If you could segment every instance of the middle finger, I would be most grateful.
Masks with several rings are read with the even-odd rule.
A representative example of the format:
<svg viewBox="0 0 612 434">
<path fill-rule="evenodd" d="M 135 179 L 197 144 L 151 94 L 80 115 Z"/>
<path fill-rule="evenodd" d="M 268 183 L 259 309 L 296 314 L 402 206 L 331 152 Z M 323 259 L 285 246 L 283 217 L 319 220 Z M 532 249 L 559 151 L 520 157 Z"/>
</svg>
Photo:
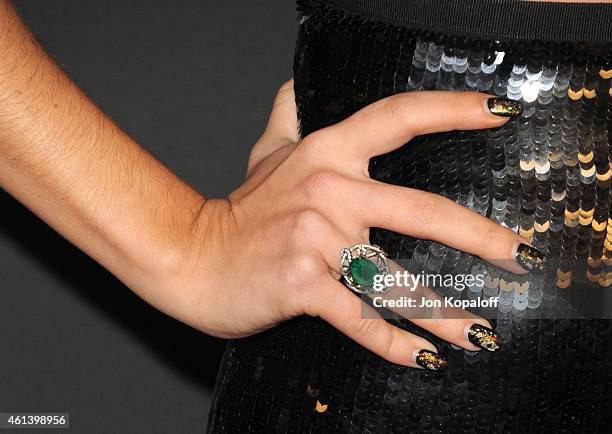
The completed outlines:
<svg viewBox="0 0 612 434">
<path fill-rule="evenodd" d="M 547 260 L 546 256 L 530 245 L 528 241 L 508 228 L 500 225 L 472 210 L 437 194 L 386 184 L 376 181 L 365 182 L 353 195 L 346 197 L 353 202 L 348 208 L 357 209 L 367 203 L 367 212 L 360 213 L 361 224 L 367 227 L 379 227 L 415 237 L 434 241 L 480 257 L 512 273 L 521 274 L 545 271 Z"/>
</svg>

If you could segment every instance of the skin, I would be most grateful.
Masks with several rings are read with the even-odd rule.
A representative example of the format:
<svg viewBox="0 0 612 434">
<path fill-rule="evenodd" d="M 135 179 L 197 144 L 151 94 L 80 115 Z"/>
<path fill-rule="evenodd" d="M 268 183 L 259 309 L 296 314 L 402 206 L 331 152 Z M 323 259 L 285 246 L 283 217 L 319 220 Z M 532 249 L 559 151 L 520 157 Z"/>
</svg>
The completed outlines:
<svg viewBox="0 0 612 434">
<path fill-rule="evenodd" d="M 527 242 L 509 230 L 447 199 L 425 192 L 383 184 L 368 178 L 368 159 L 401 146 L 417 135 L 457 129 L 499 128 L 508 119 L 489 114 L 485 104 L 488 95 L 476 93 L 422 92 L 398 95 L 378 101 L 340 123 L 314 133 L 300 141 L 292 81 L 285 83 L 278 91 L 267 128 L 251 152 L 245 183 L 227 198 L 206 200 L 122 131 L 89 100 L 40 47 L 7 1 L 0 0 L 0 133 L 0 185 L 62 235 L 100 263 L 148 303 L 179 320 L 206 333 L 227 338 L 251 335 L 300 314 L 319 316 L 368 349 L 394 363 L 415 367 L 414 355 L 420 349 L 436 350 L 431 343 L 380 320 L 361 319 L 361 301 L 337 280 L 340 249 L 369 240 L 369 227 L 379 227 L 435 241 L 487 258 L 512 259 L 518 243 Z M 418 324 L 450 342 L 471 350 L 478 350 L 466 339 L 466 329 L 475 322 L 490 326 L 482 317 L 444 320 L 415 320 Z M 524 272 L 516 263 L 504 266 L 514 272 Z"/>
</svg>

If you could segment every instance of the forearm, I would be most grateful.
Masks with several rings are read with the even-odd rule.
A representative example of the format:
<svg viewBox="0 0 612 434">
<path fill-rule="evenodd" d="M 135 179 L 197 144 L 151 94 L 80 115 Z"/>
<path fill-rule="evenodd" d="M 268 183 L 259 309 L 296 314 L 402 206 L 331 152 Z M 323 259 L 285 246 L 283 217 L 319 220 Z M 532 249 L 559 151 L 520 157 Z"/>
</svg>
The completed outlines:
<svg viewBox="0 0 612 434">
<path fill-rule="evenodd" d="M 193 239 L 194 220 L 201 224 L 200 211 L 205 199 L 172 173 L 110 121 L 68 78 L 41 49 L 7 2 L 0 0 L 0 137 L 0 185 L 65 237 L 108 269 L 147 300 L 158 306 L 164 304 L 164 310 L 172 314 L 181 299 L 167 297 L 160 288 L 177 272 Z"/>
</svg>

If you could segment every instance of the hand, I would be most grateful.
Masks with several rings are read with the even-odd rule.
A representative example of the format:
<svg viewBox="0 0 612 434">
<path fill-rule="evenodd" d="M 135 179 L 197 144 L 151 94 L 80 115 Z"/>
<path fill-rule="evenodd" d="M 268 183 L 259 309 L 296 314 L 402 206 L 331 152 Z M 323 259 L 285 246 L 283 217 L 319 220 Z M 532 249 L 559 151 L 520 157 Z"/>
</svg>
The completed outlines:
<svg viewBox="0 0 612 434">
<path fill-rule="evenodd" d="M 343 121 L 299 140 L 292 82 L 288 82 L 279 90 L 267 129 L 252 151 L 246 182 L 225 200 L 208 200 L 203 207 L 197 223 L 199 240 L 187 262 L 181 283 L 198 293 L 191 317 L 198 328 L 212 335 L 231 338 L 247 336 L 272 327 L 284 320 L 303 314 L 320 317 L 371 351 L 394 363 L 417 367 L 416 358 L 420 350 L 437 351 L 431 343 L 379 319 L 362 319 L 361 300 L 338 280 L 340 250 L 358 243 L 369 243 L 369 227 L 380 227 L 415 237 L 433 240 L 489 260 L 514 258 L 518 246 L 528 242 L 512 231 L 446 198 L 422 191 L 385 184 L 371 179 L 368 174 L 368 161 L 374 156 L 392 151 L 418 135 L 457 129 L 499 128 L 508 118 L 493 115 L 487 105 L 488 95 L 476 93 L 424 92 L 401 94 L 378 101 Z M 491 327 L 482 317 L 442 320 L 412 319 L 415 323 L 450 342 L 470 350 L 479 350 L 468 338 L 468 331 L 474 323 Z M 517 262 L 501 264 L 514 273 L 526 272 Z"/>
</svg>

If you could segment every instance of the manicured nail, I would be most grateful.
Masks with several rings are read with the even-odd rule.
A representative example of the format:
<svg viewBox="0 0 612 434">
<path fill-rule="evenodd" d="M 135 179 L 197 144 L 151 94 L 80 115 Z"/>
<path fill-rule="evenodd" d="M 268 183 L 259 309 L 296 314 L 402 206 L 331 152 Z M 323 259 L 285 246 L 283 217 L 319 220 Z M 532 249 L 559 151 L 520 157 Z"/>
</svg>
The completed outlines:
<svg viewBox="0 0 612 434">
<path fill-rule="evenodd" d="M 517 263 L 523 268 L 528 271 L 538 273 L 542 273 L 546 271 L 548 263 L 548 259 L 545 254 L 535 248 L 524 243 L 521 243 L 517 249 L 515 257 Z"/>
<path fill-rule="evenodd" d="M 419 351 L 416 357 L 416 363 L 420 366 L 426 369 L 434 371 L 438 371 L 442 372 L 447 369 L 448 362 L 446 358 L 435 352 L 423 349 Z"/>
<path fill-rule="evenodd" d="M 523 110 L 523 105 L 519 101 L 511 100 L 506 98 L 496 97 L 492 97 L 487 100 L 487 105 L 490 112 L 495 115 L 505 117 L 516 117 L 520 116 Z"/>
<path fill-rule="evenodd" d="M 491 352 L 498 351 L 501 347 L 503 342 L 501 337 L 491 329 L 480 324 L 473 324 L 468 331 L 468 338 L 471 343 L 481 348 Z"/>
</svg>

